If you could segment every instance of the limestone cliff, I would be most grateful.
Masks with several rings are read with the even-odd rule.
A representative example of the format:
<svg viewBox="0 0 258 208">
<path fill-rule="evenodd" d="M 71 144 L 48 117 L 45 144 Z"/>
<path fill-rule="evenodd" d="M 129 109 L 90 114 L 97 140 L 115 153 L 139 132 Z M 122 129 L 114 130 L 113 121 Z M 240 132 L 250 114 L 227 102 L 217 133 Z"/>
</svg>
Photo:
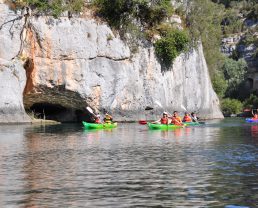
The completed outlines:
<svg viewBox="0 0 258 208">
<path fill-rule="evenodd" d="M 177 58 L 169 71 L 164 72 L 155 56 L 154 47 L 139 47 L 138 52 L 132 53 L 129 48 L 106 24 L 93 19 L 79 18 L 69 19 L 65 17 L 54 19 L 50 17 L 31 17 L 29 21 L 24 17 L 3 25 L 0 35 L 0 64 L 3 59 L 10 61 L 19 54 L 26 70 L 27 80 L 23 96 L 24 104 L 27 109 L 35 107 L 59 106 L 55 118 L 63 121 L 74 120 L 81 114 L 85 113 L 85 106 L 89 105 L 96 111 L 108 111 L 112 113 L 116 120 L 123 121 L 137 120 L 143 116 L 145 107 L 150 106 L 154 108 L 149 119 L 153 118 L 163 110 L 171 111 L 176 110 L 181 111 L 182 104 L 190 111 L 198 111 L 200 116 L 204 118 L 219 118 L 223 117 L 219 108 L 219 101 L 212 88 L 201 44 L 194 50 Z M 6 5 L 0 3 L 0 24 L 17 17 Z M 155 105 L 155 101 L 159 101 L 164 108 Z M 18 93 L 17 97 L 22 100 L 22 93 Z M 17 68 L 22 74 L 24 69 Z M 26 24 L 27 29 L 23 29 Z M 23 107 L 21 102 L 20 107 Z"/>
<path fill-rule="evenodd" d="M 0 123 L 11 123 L 30 122 L 30 119 L 26 113 L 24 109 L 22 95 L 23 91 L 26 81 L 26 77 L 25 72 L 21 64 L 15 60 L 13 62 L 4 60 L 0 58 L 0 88 L 1 92 L 0 107 Z"/>
</svg>

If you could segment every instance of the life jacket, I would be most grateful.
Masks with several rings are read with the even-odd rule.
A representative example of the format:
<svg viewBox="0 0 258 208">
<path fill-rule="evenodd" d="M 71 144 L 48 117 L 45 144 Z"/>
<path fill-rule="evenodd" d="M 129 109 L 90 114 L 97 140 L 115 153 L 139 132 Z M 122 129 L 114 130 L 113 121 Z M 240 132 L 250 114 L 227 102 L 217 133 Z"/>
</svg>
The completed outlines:
<svg viewBox="0 0 258 208">
<path fill-rule="evenodd" d="M 186 122 L 192 122 L 192 120 L 190 116 L 184 116 L 183 121 Z"/>
<path fill-rule="evenodd" d="M 175 117 L 174 115 L 172 118 L 172 122 L 171 123 L 175 125 L 182 125 L 182 121 L 180 117 L 178 116 Z"/>
<path fill-rule="evenodd" d="M 168 118 L 163 118 L 163 116 L 160 120 L 161 124 L 168 124 Z"/>
<path fill-rule="evenodd" d="M 106 123 L 112 123 L 112 117 L 110 116 L 105 116 L 104 121 Z"/>
</svg>

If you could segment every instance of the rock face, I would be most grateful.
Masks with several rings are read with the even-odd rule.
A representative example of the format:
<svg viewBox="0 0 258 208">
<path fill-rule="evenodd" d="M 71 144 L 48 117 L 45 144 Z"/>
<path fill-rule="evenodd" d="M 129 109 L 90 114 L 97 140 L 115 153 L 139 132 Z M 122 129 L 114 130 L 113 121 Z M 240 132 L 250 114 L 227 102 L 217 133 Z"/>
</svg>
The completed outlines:
<svg viewBox="0 0 258 208">
<path fill-rule="evenodd" d="M 5 123 L 30 122 L 30 118 L 28 116 L 25 112 L 23 104 L 23 91 L 26 81 L 26 77 L 24 69 L 20 63 L 15 61 L 6 61 L 0 58 L 0 88 L 1 92 L 0 107 L 0 123 Z"/>
<path fill-rule="evenodd" d="M 0 88 L 1 92 L 0 107 L 0 123 L 5 123 L 30 122 L 30 118 L 28 116 L 25 112 L 23 102 L 23 92 L 26 82 L 26 76 L 25 71 L 21 62 L 17 59 L 13 59 L 19 50 L 19 33 L 17 33 L 21 27 L 16 22 L 11 28 L 12 24 L 7 26 L 10 27 L 5 27 L 4 23 L 18 16 L 9 11 L 7 7 L 3 4 L 0 4 L 0 25 L 2 25 L 0 32 Z"/>
<path fill-rule="evenodd" d="M 14 34 L 23 34 L 10 38 L 9 30 L 12 24 L 6 24 L 0 35 L 0 45 L 5 44 L 5 48 L 11 47 L 9 52 L 0 47 L 0 57 L 9 61 L 18 54 L 22 42 L 23 50 L 21 50 L 22 59 L 26 60 L 24 65 L 26 70 L 27 80 L 23 98 L 25 107 L 27 108 L 52 106 L 52 110 L 59 105 L 58 119 L 63 121 L 74 120 L 81 114 L 85 113 L 85 106 L 89 105 L 97 112 L 109 111 L 119 121 L 128 121 L 137 120 L 144 117 L 145 113 L 144 109 L 148 106 L 155 108 L 147 119 L 152 119 L 163 110 L 171 111 L 175 110 L 182 111 L 181 107 L 182 103 L 190 111 L 198 111 L 200 116 L 204 118 L 223 118 L 222 114 L 219 108 L 219 101 L 212 88 L 201 45 L 196 49 L 177 58 L 170 70 L 164 71 L 155 56 L 154 47 L 140 47 L 136 53 L 131 53 L 128 46 L 104 23 L 100 23 L 93 19 L 83 19 L 79 18 L 71 19 L 65 18 L 55 19 L 48 17 L 29 18 L 28 28 L 22 32 L 20 25 L 24 24 L 25 19 L 18 20 L 12 28 Z M 0 21 L 6 20 L 10 12 L 5 5 L 0 4 L 1 15 Z M 162 106 L 157 105 L 158 100 Z"/>
<path fill-rule="evenodd" d="M 243 32 L 235 34 L 232 34 L 228 37 L 223 38 L 222 41 L 221 50 L 224 54 L 228 56 L 232 55 L 235 51 L 239 57 L 240 58 L 244 58 L 248 65 L 248 71 L 251 73 L 257 72 L 258 64 L 257 53 L 258 47 L 257 49 L 257 44 L 255 40 L 255 37 L 257 40 L 258 34 L 257 30 L 258 26 L 258 20 L 252 19 L 242 19 L 245 28 L 247 28 Z M 244 41 L 246 40 L 244 39 L 254 39 L 252 40 Z M 252 38 L 248 38 L 248 36 L 252 36 Z"/>
</svg>

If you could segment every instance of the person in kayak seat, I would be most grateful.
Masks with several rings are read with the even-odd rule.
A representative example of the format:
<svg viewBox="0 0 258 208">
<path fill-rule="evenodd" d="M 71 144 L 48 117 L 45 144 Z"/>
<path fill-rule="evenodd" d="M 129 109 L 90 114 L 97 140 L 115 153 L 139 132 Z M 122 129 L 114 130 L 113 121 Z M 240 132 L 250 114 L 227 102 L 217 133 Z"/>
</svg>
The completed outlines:
<svg viewBox="0 0 258 208">
<path fill-rule="evenodd" d="M 100 115 L 98 113 L 95 118 L 95 123 L 100 124 L 101 124 L 101 122 Z"/>
<path fill-rule="evenodd" d="M 174 111 L 173 114 L 174 115 L 170 118 L 172 119 L 171 124 L 178 125 L 183 125 L 181 117 L 180 118 L 177 111 Z"/>
<path fill-rule="evenodd" d="M 106 112 L 104 119 L 104 123 L 112 123 L 113 119 L 111 115 L 107 113 Z"/>
<path fill-rule="evenodd" d="M 252 109 L 252 113 L 253 117 L 252 119 L 257 120 L 258 118 L 258 112 L 257 114 L 258 109 Z M 253 111 L 256 110 L 256 112 Z"/>
<path fill-rule="evenodd" d="M 183 118 L 183 122 L 192 122 L 192 119 L 189 113 L 185 112 L 185 114 Z"/>
<path fill-rule="evenodd" d="M 154 122 L 151 123 L 154 123 L 165 124 L 165 125 L 169 124 L 168 112 L 167 114 L 167 112 L 163 112 L 162 116 L 163 117 L 158 120 Z"/>
<path fill-rule="evenodd" d="M 191 115 L 193 123 L 194 122 L 198 122 L 198 118 L 199 119 L 194 111 L 193 113 L 192 111 Z"/>
</svg>

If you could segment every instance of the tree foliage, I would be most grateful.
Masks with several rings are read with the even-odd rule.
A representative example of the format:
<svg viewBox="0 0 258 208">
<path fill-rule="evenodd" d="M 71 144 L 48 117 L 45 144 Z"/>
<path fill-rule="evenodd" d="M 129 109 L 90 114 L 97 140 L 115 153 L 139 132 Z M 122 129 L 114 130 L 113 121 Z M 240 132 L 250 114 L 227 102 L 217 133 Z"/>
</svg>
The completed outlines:
<svg viewBox="0 0 258 208">
<path fill-rule="evenodd" d="M 190 3 L 190 12 L 188 13 L 186 18 L 188 27 L 189 27 L 191 38 L 194 42 L 201 40 L 203 45 L 204 52 L 207 63 L 209 67 L 210 73 L 213 76 L 216 71 L 220 68 L 223 59 L 222 55 L 220 51 L 220 45 L 222 36 L 221 27 L 221 23 L 223 16 L 224 9 L 222 5 L 216 4 L 208 0 L 196 0 Z"/>
<path fill-rule="evenodd" d="M 173 8 L 169 0 L 111 0 L 94 0 L 93 3 L 96 7 L 96 10 L 98 14 L 108 21 L 109 24 L 114 27 L 120 29 L 121 27 L 125 27 L 130 23 L 134 22 L 135 20 L 143 26 L 146 27 L 150 27 L 161 22 L 165 18 L 169 16 L 173 13 Z"/>
<path fill-rule="evenodd" d="M 164 36 L 155 43 L 155 51 L 160 60 L 165 64 L 165 66 L 169 67 L 174 59 L 182 52 L 186 49 L 189 42 L 189 38 L 186 32 L 178 30 L 169 30 L 168 32 L 164 34 Z"/>
<path fill-rule="evenodd" d="M 225 98 L 227 99 L 223 99 L 221 103 L 221 109 L 224 115 L 238 114 L 238 113 L 242 112 L 243 108 L 243 105 L 239 100 L 235 99 Z"/>
<path fill-rule="evenodd" d="M 220 99 L 221 99 L 225 96 L 225 92 L 226 92 L 228 86 L 227 82 L 224 77 L 224 75 L 220 72 L 218 72 L 214 74 L 212 81 L 213 87 L 215 92 L 216 92 Z"/>
<path fill-rule="evenodd" d="M 244 106 L 245 108 L 258 109 L 258 97 L 256 95 L 252 94 L 251 94 L 249 98 L 244 101 Z"/>
<path fill-rule="evenodd" d="M 21 9 L 25 7 L 29 7 L 33 12 L 33 14 L 38 15 L 51 15 L 57 18 L 58 17 L 64 12 L 67 11 L 70 13 L 77 13 L 82 11 L 84 6 L 84 0 L 12 0 L 12 1 L 16 6 L 16 7 Z"/>
<path fill-rule="evenodd" d="M 247 64 L 244 59 L 240 59 L 237 61 L 234 60 L 229 58 L 226 58 L 222 68 L 224 75 L 226 82 L 227 80 L 228 85 L 227 92 L 226 90 L 226 95 L 227 97 L 238 98 L 239 96 L 239 91 L 238 89 L 242 81 L 244 80 L 246 72 L 247 72 Z"/>
</svg>

